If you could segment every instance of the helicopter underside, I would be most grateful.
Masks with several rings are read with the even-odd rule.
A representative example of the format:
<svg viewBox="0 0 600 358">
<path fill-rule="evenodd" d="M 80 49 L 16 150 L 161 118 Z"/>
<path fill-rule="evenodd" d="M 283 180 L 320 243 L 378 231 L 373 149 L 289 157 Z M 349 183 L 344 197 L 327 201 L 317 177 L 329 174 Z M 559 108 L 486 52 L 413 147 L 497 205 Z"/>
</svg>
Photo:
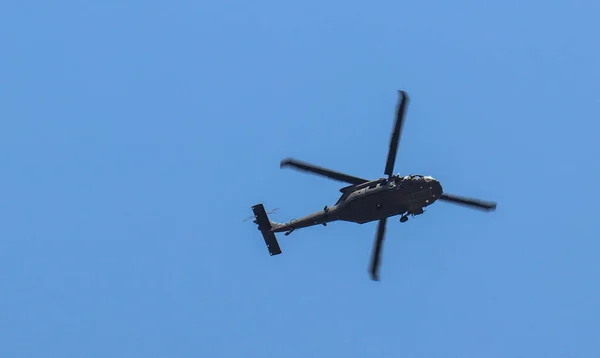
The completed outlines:
<svg viewBox="0 0 600 358">
<path fill-rule="evenodd" d="M 337 204 L 336 217 L 338 220 L 362 224 L 378 220 L 383 218 L 397 215 L 408 214 L 418 215 L 423 213 L 425 207 L 431 205 L 442 194 L 441 187 L 437 181 L 430 183 L 425 182 L 417 183 L 410 181 L 403 185 L 382 185 L 372 189 L 368 188 L 362 189 L 351 195 L 345 200 Z"/>
</svg>

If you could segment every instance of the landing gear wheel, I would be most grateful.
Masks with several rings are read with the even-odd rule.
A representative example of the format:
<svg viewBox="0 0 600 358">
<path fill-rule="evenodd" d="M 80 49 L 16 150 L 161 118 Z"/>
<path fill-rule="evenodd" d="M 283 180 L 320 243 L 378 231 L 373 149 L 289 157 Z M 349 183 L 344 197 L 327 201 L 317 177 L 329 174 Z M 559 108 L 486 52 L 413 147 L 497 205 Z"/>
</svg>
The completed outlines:
<svg viewBox="0 0 600 358">
<path fill-rule="evenodd" d="M 400 222 L 403 223 L 407 221 L 408 220 L 408 216 L 403 216 L 400 218 Z"/>
</svg>

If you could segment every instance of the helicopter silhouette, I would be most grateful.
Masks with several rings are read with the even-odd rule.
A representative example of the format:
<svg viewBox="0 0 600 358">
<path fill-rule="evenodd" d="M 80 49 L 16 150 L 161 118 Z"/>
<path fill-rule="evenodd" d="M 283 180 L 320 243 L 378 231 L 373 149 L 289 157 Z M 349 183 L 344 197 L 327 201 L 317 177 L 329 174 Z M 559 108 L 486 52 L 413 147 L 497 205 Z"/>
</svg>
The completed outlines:
<svg viewBox="0 0 600 358">
<path fill-rule="evenodd" d="M 275 233 L 284 232 L 286 236 L 299 229 L 319 225 L 327 226 L 329 222 L 343 221 L 361 224 L 377 221 L 378 225 L 369 271 L 372 279 L 378 282 L 381 251 L 388 217 L 400 215 L 399 221 L 403 223 L 411 216 L 424 214 L 424 208 L 439 200 L 485 211 L 496 210 L 496 203 L 444 193 L 443 189 L 439 181 L 432 177 L 417 174 L 407 175 L 393 174 L 399 142 L 409 98 L 405 91 L 400 90 L 395 122 L 390 142 L 388 155 L 384 173 L 387 177 L 370 180 L 342 173 L 290 158 L 281 161 L 280 168 L 290 167 L 350 184 L 340 189 L 342 195 L 334 205 L 287 223 L 271 222 L 262 203 L 252 206 L 256 224 L 261 232 L 270 254 L 277 255 L 282 253 Z"/>
</svg>

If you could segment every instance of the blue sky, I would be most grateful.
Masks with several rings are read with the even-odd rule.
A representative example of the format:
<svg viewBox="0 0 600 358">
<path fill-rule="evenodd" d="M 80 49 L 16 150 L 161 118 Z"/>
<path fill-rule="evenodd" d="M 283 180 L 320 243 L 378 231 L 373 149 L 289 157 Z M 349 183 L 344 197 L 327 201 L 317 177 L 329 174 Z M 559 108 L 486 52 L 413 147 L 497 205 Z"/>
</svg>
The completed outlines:
<svg viewBox="0 0 600 358">
<path fill-rule="evenodd" d="M 0 7 L 0 167 L 0 356 L 5 357 L 462 357 L 599 357 L 600 351 L 599 227 L 596 204 L 600 175 L 599 146 L 600 90 L 599 5 L 593 1 L 417 2 L 281 2 L 107 1 L 91 2 L 46 2 L 4 1 Z M 341 223 L 301 230 L 280 239 L 283 255 L 270 257 L 254 224 L 241 222 L 257 202 L 280 210 L 270 217 L 277 222 L 299 217 L 336 202 L 342 184 L 279 167 L 280 159 L 290 156 L 362 177 L 377 178 L 383 175 L 398 89 L 405 89 L 411 98 L 395 171 L 431 175 L 440 180 L 446 192 L 498 201 L 498 211 L 488 214 L 438 202 L 406 225 L 390 219 L 383 255 L 382 282 L 371 282 L 367 270 L 377 225 Z"/>
</svg>

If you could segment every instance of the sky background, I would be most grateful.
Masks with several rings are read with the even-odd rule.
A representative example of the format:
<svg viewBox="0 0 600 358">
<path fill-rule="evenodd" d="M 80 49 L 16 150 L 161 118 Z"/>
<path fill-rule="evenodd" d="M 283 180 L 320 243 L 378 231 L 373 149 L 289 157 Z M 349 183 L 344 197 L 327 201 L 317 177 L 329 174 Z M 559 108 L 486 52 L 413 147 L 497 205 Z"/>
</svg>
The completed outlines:
<svg viewBox="0 0 600 358">
<path fill-rule="evenodd" d="M 347 357 L 600 357 L 600 229 L 597 206 L 600 175 L 598 134 L 600 114 L 600 5 L 593 1 L 431 1 L 425 2 L 287 1 L 6 1 L 0 7 L 0 357 L 89 357 L 166 357 Z M 281 210 L 270 216 L 275 222 L 300 217 L 335 203 L 344 184 L 278 167 L 281 159 L 290 156 L 362 177 L 375 178 L 383 175 L 399 88 L 407 91 L 411 98 L 395 171 L 431 175 L 440 180 L 446 192 L 498 201 L 498 211 L 485 213 L 439 202 L 403 225 L 394 217 L 388 224 L 380 282 L 371 281 L 367 271 L 377 225 L 339 223 L 300 230 L 280 239 L 283 255 L 270 257 L 260 234 L 251 222 L 242 223 L 256 203 Z"/>
</svg>

